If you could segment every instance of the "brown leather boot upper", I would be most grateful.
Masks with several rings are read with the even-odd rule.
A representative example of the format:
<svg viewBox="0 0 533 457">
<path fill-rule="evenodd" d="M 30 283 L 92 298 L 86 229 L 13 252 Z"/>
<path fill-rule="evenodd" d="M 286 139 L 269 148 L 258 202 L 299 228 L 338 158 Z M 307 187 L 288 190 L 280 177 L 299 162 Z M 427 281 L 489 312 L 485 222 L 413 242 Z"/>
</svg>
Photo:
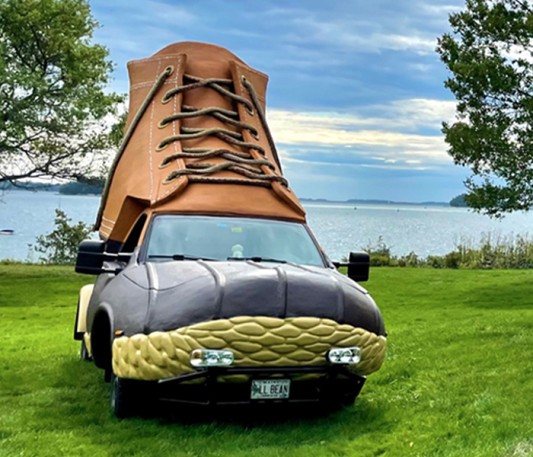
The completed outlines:
<svg viewBox="0 0 533 457">
<path fill-rule="evenodd" d="M 305 221 L 305 212 L 283 177 L 280 162 L 264 116 L 267 76 L 253 69 L 226 49 L 209 44 L 186 42 L 170 45 L 146 59 L 129 62 L 130 92 L 129 112 L 125 137 L 111 170 L 103 196 L 96 224 L 103 238 L 123 241 L 140 214 L 150 212 L 165 212 L 252 216 Z"/>
</svg>

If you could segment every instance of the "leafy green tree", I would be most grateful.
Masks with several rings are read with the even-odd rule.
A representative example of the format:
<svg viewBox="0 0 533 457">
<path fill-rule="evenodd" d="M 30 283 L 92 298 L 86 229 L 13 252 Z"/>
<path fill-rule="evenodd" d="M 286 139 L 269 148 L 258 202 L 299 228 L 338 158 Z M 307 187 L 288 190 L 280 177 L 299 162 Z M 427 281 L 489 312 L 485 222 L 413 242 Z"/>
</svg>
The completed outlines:
<svg viewBox="0 0 533 457">
<path fill-rule="evenodd" d="M 529 0 L 466 0 L 466 9 L 448 17 L 453 33 L 444 35 L 439 39 L 437 51 L 451 73 L 445 84 L 455 96 L 458 102 L 455 123 L 442 125 L 449 148 L 449 153 L 457 164 L 470 167 L 473 175 L 465 182 L 468 191 L 467 202 L 471 207 L 491 215 L 500 216 L 505 212 L 530 209 L 533 204 L 533 3 Z"/>
<path fill-rule="evenodd" d="M 101 194 L 102 193 L 105 182 L 103 179 L 92 178 L 92 179 L 85 181 L 80 181 L 70 182 L 62 185 L 59 189 L 59 194 L 72 195 Z"/>
<path fill-rule="evenodd" d="M 99 26 L 92 17 L 87 0 L 0 0 L 0 182 L 17 183 L 24 179 L 51 177 L 78 179 L 101 169 L 102 159 L 97 157 L 112 146 L 109 123 L 122 96 L 105 91 L 113 67 L 106 48 L 92 42 L 93 31 Z"/>
<path fill-rule="evenodd" d="M 88 238 L 92 230 L 90 226 L 85 224 L 81 221 L 76 224 L 72 224 L 70 219 L 62 210 L 56 209 L 55 225 L 53 231 L 47 234 L 37 237 L 35 248 L 36 251 L 45 255 L 39 258 L 42 262 L 53 264 L 74 264 L 76 260 L 77 252 L 79 244 L 84 240 Z"/>
<path fill-rule="evenodd" d="M 116 149 L 120 149 L 119 148 L 122 142 L 125 131 L 126 123 L 128 115 L 128 111 L 125 111 L 117 117 L 116 122 L 112 125 L 109 136 L 110 136 L 111 145 Z"/>
<path fill-rule="evenodd" d="M 455 207 L 467 207 L 468 205 L 466 201 L 466 194 L 461 194 L 455 197 L 449 202 L 450 206 Z"/>
</svg>

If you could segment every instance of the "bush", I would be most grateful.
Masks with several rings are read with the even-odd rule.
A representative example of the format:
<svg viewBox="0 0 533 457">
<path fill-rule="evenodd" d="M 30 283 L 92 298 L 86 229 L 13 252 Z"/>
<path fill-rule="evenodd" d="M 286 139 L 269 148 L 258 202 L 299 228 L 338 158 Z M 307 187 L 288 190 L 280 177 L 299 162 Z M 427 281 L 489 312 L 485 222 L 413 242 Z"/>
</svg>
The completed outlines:
<svg viewBox="0 0 533 457">
<path fill-rule="evenodd" d="M 428 256 L 425 261 L 425 264 L 430 267 L 439 269 L 444 268 L 445 268 L 446 265 L 444 257 L 440 256 Z"/>
<path fill-rule="evenodd" d="M 371 266 L 427 267 L 456 269 L 460 268 L 477 269 L 518 269 L 533 268 L 533 239 L 521 235 L 505 237 L 496 237 L 490 234 L 484 234 L 477 246 L 470 240 L 461 240 L 454 250 L 443 256 L 429 256 L 425 258 L 421 258 L 412 252 L 405 256 L 398 257 L 393 255 L 381 236 L 374 245 L 370 244 L 364 249 L 369 253 Z"/>
<path fill-rule="evenodd" d="M 71 224 L 71 219 L 60 209 L 55 210 L 56 216 L 54 222 L 55 226 L 54 230 L 48 234 L 37 237 L 35 250 L 45 255 L 39 258 L 43 262 L 51 264 L 74 264 L 76 260 L 78 246 L 80 242 L 89 237 L 92 231 L 91 227 L 80 221 L 76 224 Z"/>
<path fill-rule="evenodd" d="M 382 236 L 379 236 L 377 241 L 375 245 L 370 244 L 362 249 L 370 255 L 370 266 L 390 266 L 392 263 L 391 249 L 384 241 Z"/>
<path fill-rule="evenodd" d="M 444 265 L 446 268 L 455 269 L 459 268 L 461 264 L 461 256 L 459 252 L 454 251 L 449 253 L 444 257 Z"/>
<path fill-rule="evenodd" d="M 533 267 L 533 241 L 526 236 L 518 235 L 514 237 L 494 237 L 489 234 L 482 237 L 479 247 L 475 247 L 470 243 L 465 243 L 459 244 L 454 254 L 458 256 L 460 265 L 465 268 L 486 269 L 501 269 L 510 268 L 521 269 Z"/>
<path fill-rule="evenodd" d="M 422 265 L 424 261 L 423 260 L 419 258 L 417 254 L 411 251 L 410 253 L 405 256 L 399 258 L 397 262 L 399 267 L 416 267 Z"/>
</svg>

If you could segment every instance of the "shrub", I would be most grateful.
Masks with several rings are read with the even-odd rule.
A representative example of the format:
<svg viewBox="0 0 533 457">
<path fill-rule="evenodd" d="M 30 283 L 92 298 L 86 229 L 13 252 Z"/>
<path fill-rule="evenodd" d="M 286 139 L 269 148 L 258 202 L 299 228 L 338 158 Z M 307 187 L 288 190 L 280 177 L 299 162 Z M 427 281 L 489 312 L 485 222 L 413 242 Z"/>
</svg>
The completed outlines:
<svg viewBox="0 0 533 457">
<path fill-rule="evenodd" d="M 388 266 L 445 268 L 456 269 L 460 268 L 477 269 L 518 269 L 533 268 L 533 241 L 530 237 L 521 235 L 505 237 L 500 237 L 485 233 L 477 246 L 471 239 L 463 239 L 454 250 L 442 256 L 434 255 L 422 258 L 411 252 L 405 256 L 399 257 L 392 255 L 390 247 L 386 245 L 382 237 L 378 238 L 377 243 L 368 245 L 365 249 L 370 255 L 370 266 Z"/>
<path fill-rule="evenodd" d="M 482 237 L 479 247 L 474 247 L 471 242 L 464 242 L 458 245 L 455 252 L 460 257 L 459 262 L 463 268 L 489 269 L 494 269 L 515 268 L 520 269 L 533 267 L 533 240 L 525 236 L 495 237 L 487 234 Z"/>
<path fill-rule="evenodd" d="M 76 259 L 79 244 L 90 235 L 92 229 L 81 221 L 76 224 L 71 224 L 71 220 L 61 209 L 55 209 L 56 216 L 54 221 L 55 227 L 53 231 L 47 234 L 37 237 L 35 248 L 36 251 L 45 254 L 39 259 L 44 262 L 51 264 L 74 264 Z"/>
<path fill-rule="evenodd" d="M 405 256 L 399 258 L 398 261 L 398 266 L 405 267 L 415 267 L 419 266 L 424 263 L 424 261 L 418 257 L 418 255 L 412 251 L 410 253 Z"/>
<path fill-rule="evenodd" d="M 397 262 L 392 262 L 391 249 L 384 241 L 382 236 L 379 236 L 377 241 L 375 245 L 370 244 L 362 249 L 370 255 L 370 266 L 390 266 L 394 263 L 396 264 Z"/>
<path fill-rule="evenodd" d="M 444 265 L 446 268 L 455 269 L 459 268 L 461 264 L 461 257 L 460 253 L 456 251 L 453 251 L 449 253 L 444 257 Z"/>
<path fill-rule="evenodd" d="M 446 266 L 444 257 L 440 256 L 428 256 L 425 262 L 427 266 L 434 268 L 439 268 L 437 269 L 444 268 Z"/>
</svg>

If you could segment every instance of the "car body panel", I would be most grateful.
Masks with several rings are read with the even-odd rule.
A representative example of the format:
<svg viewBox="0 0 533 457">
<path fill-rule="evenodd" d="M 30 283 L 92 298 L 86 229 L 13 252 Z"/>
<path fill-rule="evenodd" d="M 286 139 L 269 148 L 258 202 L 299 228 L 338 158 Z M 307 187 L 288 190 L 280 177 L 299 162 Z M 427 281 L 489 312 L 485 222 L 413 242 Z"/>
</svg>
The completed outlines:
<svg viewBox="0 0 533 457">
<path fill-rule="evenodd" d="M 196 323 L 214 319 L 225 319 L 240 315 L 282 317 L 316 316 L 326 318 L 363 328 L 379 335 L 384 335 L 384 330 L 378 309 L 368 293 L 355 283 L 333 269 L 284 264 L 262 263 L 247 261 L 219 262 L 191 261 L 172 261 L 159 263 L 131 264 L 113 279 L 104 278 L 105 286 L 100 288 L 97 281 L 95 299 L 91 300 L 89 319 L 93 318 L 100 302 L 112 303 L 115 310 L 113 328 L 122 330 L 125 335 L 171 330 Z"/>
</svg>

